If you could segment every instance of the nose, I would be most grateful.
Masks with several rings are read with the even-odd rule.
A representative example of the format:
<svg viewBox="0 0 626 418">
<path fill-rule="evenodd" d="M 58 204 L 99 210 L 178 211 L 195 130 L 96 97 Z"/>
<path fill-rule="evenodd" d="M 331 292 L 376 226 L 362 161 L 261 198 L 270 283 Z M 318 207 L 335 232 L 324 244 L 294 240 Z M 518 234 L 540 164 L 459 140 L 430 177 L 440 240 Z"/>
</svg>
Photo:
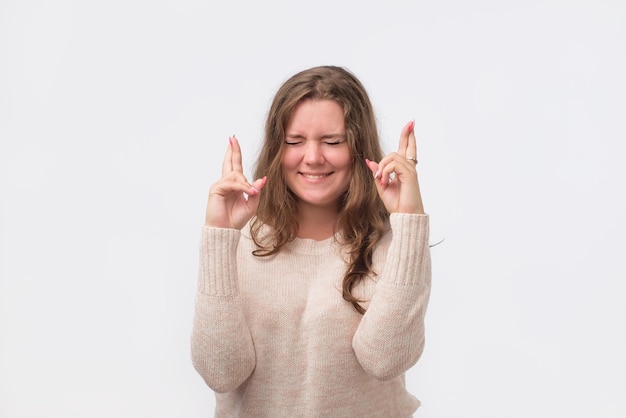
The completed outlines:
<svg viewBox="0 0 626 418">
<path fill-rule="evenodd" d="M 304 148 L 303 162 L 310 164 L 321 164 L 324 162 L 324 158 L 322 148 L 320 143 L 316 141 L 307 141 L 307 142 Z"/>
</svg>

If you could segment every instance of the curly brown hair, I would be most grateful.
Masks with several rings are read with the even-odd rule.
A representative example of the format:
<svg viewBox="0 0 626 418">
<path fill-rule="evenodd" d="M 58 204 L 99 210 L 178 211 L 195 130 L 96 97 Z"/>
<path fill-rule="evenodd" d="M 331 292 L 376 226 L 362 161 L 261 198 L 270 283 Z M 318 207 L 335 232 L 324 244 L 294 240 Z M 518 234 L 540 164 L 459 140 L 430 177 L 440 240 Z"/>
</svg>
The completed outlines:
<svg viewBox="0 0 626 418">
<path fill-rule="evenodd" d="M 284 245 L 297 237 L 298 230 L 296 197 L 288 188 L 283 178 L 281 163 L 285 139 L 285 131 L 297 105 L 305 100 L 334 100 L 343 107 L 347 140 L 352 157 L 352 174 L 349 187 L 342 198 L 337 224 L 342 245 L 348 249 L 350 261 L 343 278 L 343 298 L 352 304 L 360 314 L 366 312 L 351 290 L 368 274 L 375 274 L 372 268 L 372 256 L 374 248 L 387 228 L 389 215 L 377 193 L 373 177 L 364 160 L 380 161 L 383 157 L 375 116 L 368 94 L 359 80 L 348 69 L 332 66 L 320 66 L 301 71 L 284 82 L 275 95 L 267 117 L 264 140 L 254 173 L 254 178 L 267 177 L 267 184 L 262 193 L 256 215 L 252 222 L 251 235 L 258 248 L 252 253 L 256 256 L 269 256 L 278 252 Z M 260 233 L 264 225 L 272 226 L 267 234 Z"/>
</svg>

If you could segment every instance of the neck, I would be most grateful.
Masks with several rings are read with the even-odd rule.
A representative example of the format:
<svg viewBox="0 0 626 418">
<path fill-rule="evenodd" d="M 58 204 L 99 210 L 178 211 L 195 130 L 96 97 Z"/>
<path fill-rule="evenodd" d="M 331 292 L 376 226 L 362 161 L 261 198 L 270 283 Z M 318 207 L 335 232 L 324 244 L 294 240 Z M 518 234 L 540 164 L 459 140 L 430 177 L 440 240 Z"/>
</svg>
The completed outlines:
<svg viewBox="0 0 626 418">
<path fill-rule="evenodd" d="M 322 240 L 330 237 L 334 235 L 338 216 L 338 211 L 336 207 L 321 207 L 308 205 L 300 203 L 298 207 L 298 217 L 299 227 L 297 236 L 300 238 L 306 238 L 318 240 Z"/>
</svg>

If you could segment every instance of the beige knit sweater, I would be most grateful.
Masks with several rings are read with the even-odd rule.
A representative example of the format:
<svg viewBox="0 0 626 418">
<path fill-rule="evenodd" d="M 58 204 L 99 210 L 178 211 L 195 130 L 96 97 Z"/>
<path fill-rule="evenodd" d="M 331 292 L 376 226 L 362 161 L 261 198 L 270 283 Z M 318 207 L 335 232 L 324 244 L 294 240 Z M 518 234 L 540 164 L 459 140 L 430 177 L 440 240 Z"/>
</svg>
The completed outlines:
<svg viewBox="0 0 626 418">
<path fill-rule="evenodd" d="M 365 315 L 360 314 L 341 296 L 341 284 L 347 257 L 333 237 L 322 241 L 296 239 L 273 257 L 255 257 L 250 254 L 255 248 L 246 226 L 243 231 L 204 227 L 202 232 L 199 279 L 191 346 L 194 367 L 216 393 L 216 418 L 229 417 L 411 417 L 421 403 L 405 389 L 404 372 L 417 362 L 424 348 L 424 319 L 430 291 L 431 271 L 428 237 L 428 215 L 391 214 L 390 229 L 373 254 L 374 268 L 378 275 L 366 279 L 353 293 L 367 302 Z"/>
</svg>

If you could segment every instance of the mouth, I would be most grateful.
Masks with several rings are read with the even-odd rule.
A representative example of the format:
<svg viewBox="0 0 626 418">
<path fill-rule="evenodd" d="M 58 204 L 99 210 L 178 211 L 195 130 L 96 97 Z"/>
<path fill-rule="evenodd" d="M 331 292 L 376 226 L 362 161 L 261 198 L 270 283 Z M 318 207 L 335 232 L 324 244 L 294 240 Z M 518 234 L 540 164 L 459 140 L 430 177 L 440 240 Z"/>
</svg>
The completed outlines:
<svg viewBox="0 0 626 418">
<path fill-rule="evenodd" d="M 320 180 L 329 176 L 334 173 L 331 172 L 329 173 L 318 173 L 320 174 L 314 173 L 306 173 L 300 172 L 298 173 L 308 179 L 313 180 Z"/>
</svg>

